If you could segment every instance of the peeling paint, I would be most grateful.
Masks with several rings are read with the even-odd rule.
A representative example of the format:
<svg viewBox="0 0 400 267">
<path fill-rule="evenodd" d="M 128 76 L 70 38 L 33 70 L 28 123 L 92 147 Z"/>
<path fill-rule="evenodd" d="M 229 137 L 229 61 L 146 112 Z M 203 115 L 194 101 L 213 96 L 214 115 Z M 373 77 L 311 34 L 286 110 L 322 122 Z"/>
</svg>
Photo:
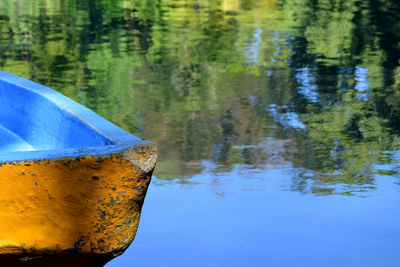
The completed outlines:
<svg viewBox="0 0 400 267">
<path fill-rule="evenodd" d="M 136 233 L 140 216 L 142 204 L 150 181 L 150 173 L 134 167 L 131 161 L 112 156 L 110 157 L 85 157 L 78 159 L 73 159 L 34 161 L 3 164 L 0 168 L 0 204 L 2 208 L 0 212 L 0 254 L 37 252 L 58 253 L 72 251 L 83 253 L 108 253 L 118 251 L 132 242 Z M 122 197 L 116 189 L 124 191 Z M 31 175 L 20 176 L 21 173 L 30 173 Z"/>
</svg>

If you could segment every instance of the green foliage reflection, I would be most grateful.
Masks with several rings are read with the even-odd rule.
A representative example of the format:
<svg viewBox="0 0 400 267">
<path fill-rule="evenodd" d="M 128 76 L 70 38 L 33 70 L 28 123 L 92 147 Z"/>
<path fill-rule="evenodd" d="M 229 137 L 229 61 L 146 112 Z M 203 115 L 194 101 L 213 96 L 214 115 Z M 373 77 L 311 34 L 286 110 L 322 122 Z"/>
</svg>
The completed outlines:
<svg viewBox="0 0 400 267">
<path fill-rule="evenodd" d="M 398 1 L 369 0 L 365 1 L 323 0 L 265 0 L 261 1 L 237 0 L 210 1 L 170 0 L 137 0 L 45 1 L 12 0 L 0 2 L 0 46 L 2 70 L 14 73 L 50 86 L 94 110 L 130 132 L 156 142 L 160 149 L 160 159 L 156 174 L 159 178 L 176 179 L 183 183 L 188 182 L 190 177 L 202 171 L 204 161 L 213 163 L 212 172 L 225 172 L 243 164 L 250 168 L 270 168 L 276 166 L 291 166 L 299 172 L 293 180 L 293 190 L 318 194 L 353 194 L 374 188 L 375 164 L 390 164 L 392 159 L 382 152 L 395 150 L 399 148 L 400 98 L 399 44 L 400 38 L 398 19 L 400 8 Z"/>
</svg>

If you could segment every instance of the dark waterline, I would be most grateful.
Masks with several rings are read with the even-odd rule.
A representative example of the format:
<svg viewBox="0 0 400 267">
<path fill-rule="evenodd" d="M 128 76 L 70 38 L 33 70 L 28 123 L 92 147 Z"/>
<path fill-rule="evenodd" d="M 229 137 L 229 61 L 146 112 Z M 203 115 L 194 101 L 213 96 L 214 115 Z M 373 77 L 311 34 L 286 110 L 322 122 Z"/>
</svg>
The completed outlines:
<svg viewBox="0 0 400 267">
<path fill-rule="evenodd" d="M 174 1 L 110 0 L 72 1 L 9 1 L 0 2 L 0 69 L 50 86 L 93 110 L 131 133 L 157 143 L 159 147 L 159 159 L 143 210 L 142 220 L 135 240 L 126 253 L 110 262 L 110 266 L 400 266 L 400 218 L 398 214 L 400 199 L 400 126 L 400 3 L 394 0 L 332 1 L 288 0 Z"/>
</svg>

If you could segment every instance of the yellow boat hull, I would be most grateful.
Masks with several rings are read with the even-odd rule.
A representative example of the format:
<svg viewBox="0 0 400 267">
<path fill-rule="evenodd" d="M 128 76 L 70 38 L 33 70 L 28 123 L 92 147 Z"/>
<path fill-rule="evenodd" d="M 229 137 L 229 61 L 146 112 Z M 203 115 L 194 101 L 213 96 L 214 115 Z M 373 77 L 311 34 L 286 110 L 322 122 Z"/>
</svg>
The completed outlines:
<svg viewBox="0 0 400 267">
<path fill-rule="evenodd" d="M 67 262 L 76 260 L 73 266 L 90 266 L 103 263 L 123 252 L 134 239 L 140 218 L 141 210 L 156 159 L 156 146 L 150 143 L 137 146 L 127 151 L 99 157 L 95 156 L 6 163 L 0 165 L 0 261 L 19 264 L 58 266 L 62 263 L 72 266 Z M 53 265 L 55 260 L 58 265 Z"/>
</svg>

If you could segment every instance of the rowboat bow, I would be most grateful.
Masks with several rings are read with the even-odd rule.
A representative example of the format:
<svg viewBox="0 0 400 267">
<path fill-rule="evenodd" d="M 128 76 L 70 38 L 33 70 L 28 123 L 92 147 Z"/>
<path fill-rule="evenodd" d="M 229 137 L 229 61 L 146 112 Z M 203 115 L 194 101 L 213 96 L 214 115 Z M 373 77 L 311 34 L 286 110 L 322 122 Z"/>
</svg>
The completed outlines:
<svg viewBox="0 0 400 267">
<path fill-rule="evenodd" d="M 155 144 L 140 139 L 119 128 L 88 109 L 52 89 L 9 73 L 0 72 L 0 261 L 2 266 L 102 266 L 108 261 L 124 252 L 134 239 L 138 227 L 142 206 L 156 161 L 157 153 Z"/>
</svg>

